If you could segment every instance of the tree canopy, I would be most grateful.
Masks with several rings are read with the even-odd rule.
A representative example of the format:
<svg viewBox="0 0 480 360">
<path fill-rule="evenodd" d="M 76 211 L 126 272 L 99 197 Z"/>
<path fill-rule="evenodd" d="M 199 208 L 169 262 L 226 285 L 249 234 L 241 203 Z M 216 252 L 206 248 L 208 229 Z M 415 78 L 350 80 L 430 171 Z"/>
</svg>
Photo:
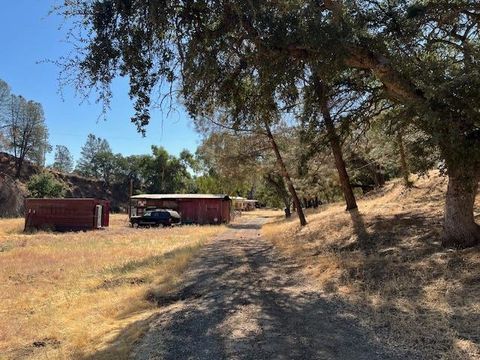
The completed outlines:
<svg viewBox="0 0 480 360">
<path fill-rule="evenodd" d="M 56 170 L 61 172 L 68 173 L 72 172 L 74 166 L 74 162 L 73 158 L 67 146 L 62 145 L 56 145 L 55 149 L 54 162 L 51 167 Z"/>
<path fill-rule="evenodd" d="M 107 102 L 110 96 L 109 85 L 116 76 L 127 76 L 130 80 L 130 95 L 136 107 L 133 119 L 141 132 L 149 121 L 153 90 L 158 87 L 164 95 L 171 94 L 172 87 L 178 87 L 189 112 L 196 120 L 207 119 L 224 124 L 238 130 L 272 125 L 307 103 L 308 89 L 311 77 L 317 77 L 326 88 L 316 94 L 328 94 L 325 105 L 335 111 L 336 100 L 343 92 L 352 98 L 350 104 L 368 116 L 358 116 L 359 112 L 353 113 L 358 123 L 368 123 L 372 114 L 363 104 L 379 109 L 396 109 L 396 122 L 407 122 L 423 134 L 423 146 L 434 146 L 445 163 L 449 181 L 446 205 L 444 244 L 456 246 L 469 246 L 480 242 L 480 229 L 473 219 L 473 201 L 478 187 L 480 154 L 478 103 L 479 99 L 479 28 L 480 5 L 474 0 L 449 0 L 413 2 L 409 0 L 349 1 L 336 0 L 284 1 L 209 0 L 191 1 L 130 1 L 109 0 L 68 2 L 58 10 L 74 21 L 73 31 L 81 28 L 85 37 L 80 37 L 78 54 L 65 64 L 64 70 L 81 90 L 99 89 L 101 98 Z M 342 173 L 342 161 L 337 161 L 337 169 Z"/>
</svg>

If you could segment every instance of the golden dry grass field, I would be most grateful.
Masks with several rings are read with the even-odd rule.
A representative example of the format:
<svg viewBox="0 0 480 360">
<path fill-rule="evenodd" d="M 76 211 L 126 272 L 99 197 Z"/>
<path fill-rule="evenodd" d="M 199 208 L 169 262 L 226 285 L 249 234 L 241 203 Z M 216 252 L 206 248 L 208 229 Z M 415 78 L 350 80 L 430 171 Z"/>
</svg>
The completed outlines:
<svg viewBox="0 0 480 360">
<path fill-rule="evenodd" d="M 167 229 L 129 229 L 126 215 L 112 215 L 110 228 L 101 231 L 70 233 L 57 233 L 40 232 L 32 234 L 23 234 L 23 219 L 0 219 L 0 358 L 12 359 L 25 358 L 39 359 L 86 358 L 115 342 L 115 353 L 111 352 L 107 356 L 112 359 L 120 359 L 124 357 L 128 349 L 144 330 L 157 305 L 149 299 L 149 294 L 172 294 L 182 278 L 182 273 L 198 249 L 216 235 L 225 230 L 225 226 L 190 226 Z M 116 337 L 124 328 L 122 338 Z"/>
<path fill-rule="evenodd" d="M 415 344 L 427 358 L 437 358 L 437 354 L 443 354 L 443 359 L 480 359 L 480 253 L 478 248 L 463 250 L 449 250 L 441 247 L 440 239 L 446 180 L 437 173 L 431 173 L 429 178 L 416 179 L 414 188 L 406 190 L 397 180 L 387 184 L 386 188 L 360 200 L 358 212 L 345 212 L 343 204 L 326 205 L 308 214 L 309 225 L 300 230 L 295 217 L 287 221 L 280 218 L 263 227 L 263 234 L 283 251 L 298 260 L 326 296 L 347 303 L 362 324 L 371 328 L 377 333 L 381 341 L 394 347 L 404 348 Z M 476 220 L 480 220 L 480 199 L 477 199 Z"/>
</svg>

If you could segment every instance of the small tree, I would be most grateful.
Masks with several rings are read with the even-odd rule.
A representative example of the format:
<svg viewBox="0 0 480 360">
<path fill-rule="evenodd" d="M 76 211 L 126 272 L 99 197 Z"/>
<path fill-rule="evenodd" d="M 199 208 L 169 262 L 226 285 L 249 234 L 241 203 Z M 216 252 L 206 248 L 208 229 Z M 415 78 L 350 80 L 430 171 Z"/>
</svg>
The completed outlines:
<svg viewBox="0 0 480 360">
<path fill-rule="evenodd" d="M 29 192 L 29 196 L 35 198 L 51 198 L 64 197 L 66 190 L 66 185 L 62 182 L 58 180 L 50 173 L 46 172 L 42 172 L 42 173 L 32 176 L 28 182 L 27 187 Z"/>
<path fill-rule="evenodd" d="M 80 159 L 78 161 L 75 171 L 81 175 L 86 177 L 90 177 L 100 179 L 102 176 L 102 168 L 101 170 L 102 163 L 109 154 L 113 155 L 109 144 L 106 139 L 104 139 L 97 137 L 93 134 L 89 134 L 86 142 L 82 148 L 81 153 Z"/>
<path fill-rule="evenodd" d="M 8 84 L 4 81 L 0 79 L 0 150 L 6 148 L 7 143 L 6 138 L 4 133 L 4 129 L 6 128 L 7 121 L 8 107 L 11 94 L 10 93 L 10 88 Z"/>
<path fill-rule="evenodd" d="M 10 92 L 10 88 L 8 84 L 4 81 L 0 79 L 0 130 L 4 128 L 5 128 L 8 111 L 8 108 L 10 100 L 11 95 Z"/>
<path fill-rule="evenodd" d="M 73 169 L 73 157 L 67 147 L 63 145 L 58 145 L 56 146 L 55 155 L 55 159 L 53 165 L 52 163 L 52 168 L 58 171 L 66 173 L 70 173 Z"/>
</svg>

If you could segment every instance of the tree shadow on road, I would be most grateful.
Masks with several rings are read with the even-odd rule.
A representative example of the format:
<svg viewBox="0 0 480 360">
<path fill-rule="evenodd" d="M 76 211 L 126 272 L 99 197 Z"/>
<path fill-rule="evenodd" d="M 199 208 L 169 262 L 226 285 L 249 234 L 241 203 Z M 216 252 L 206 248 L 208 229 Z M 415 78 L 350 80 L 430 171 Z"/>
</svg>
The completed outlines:
<svg viewBox="0 0 480 360">
<path fill-rule="evenodd" d="M 338 300 L 329 300 L 307 286 L 297 271 L 298 265 L 278 256 L 268 243 L 259 243 L 237 239 L 226 239 L 220 243 L 210 245 L 205 250 L 203 258 L 193 266 L 185 286 L 195 297 L 186 297 L 174 305 L 164 308 L 155 320 L 151 319 L 153 328 L 140 343 L 135 352 L 135 357 L 139 359 L 320 359 L 397 359 L 411 358 L 413 354 L 407 351 L 398 352 L 379 342 L 372 333 L 363 328 L 356 314 Z M 118 339 L 129 335 L 138 325 L 134 324 L 120 333 L 111 343 L 109 347 L 91 356 L 84 356 L 83 359 L 104 359 L 117 352 Z"/>
</svg>

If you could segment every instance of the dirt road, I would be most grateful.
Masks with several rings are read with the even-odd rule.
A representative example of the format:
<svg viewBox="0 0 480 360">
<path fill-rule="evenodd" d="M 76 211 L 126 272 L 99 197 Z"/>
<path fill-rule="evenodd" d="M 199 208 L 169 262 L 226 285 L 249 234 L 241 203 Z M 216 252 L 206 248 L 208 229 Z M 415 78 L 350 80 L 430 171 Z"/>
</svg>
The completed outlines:
<svg viewBox="0 0 480 360">
<path fill-rule="evenodd" d="M 374 336 L 363 328 L 341 304 L 326 300 L 301 274 L 296 264 L 278 254 L 272 246 L 260 237 L 260 229 L 265 220 L 259 218 L 237 225 L 202 250 L 200 255 L 191 266 L 181 300 L 164 308 L 134 353 L 136 359 L 350 359 L 408 359 L 408 354 L 393 354 L 376 342 Z"/>
</svg>

